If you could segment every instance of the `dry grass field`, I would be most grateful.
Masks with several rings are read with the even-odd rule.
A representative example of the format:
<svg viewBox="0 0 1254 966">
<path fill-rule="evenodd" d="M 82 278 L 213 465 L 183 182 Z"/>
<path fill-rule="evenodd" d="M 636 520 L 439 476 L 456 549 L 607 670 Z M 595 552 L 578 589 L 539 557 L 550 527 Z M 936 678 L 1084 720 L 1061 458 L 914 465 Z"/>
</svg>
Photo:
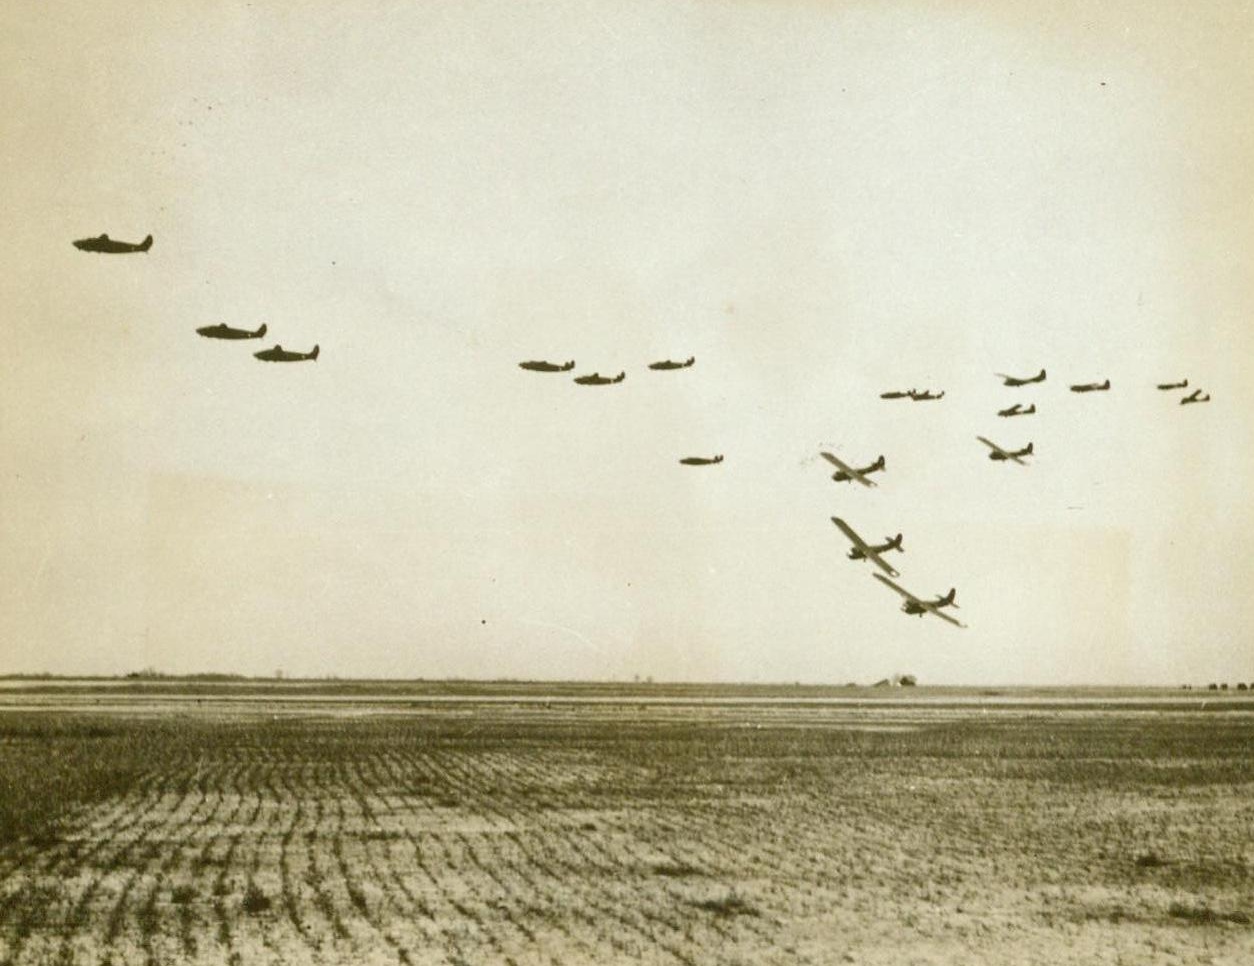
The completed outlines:
<svg viewBox="0 0 1254 966">
<path fill-rule="evenodd" d="M 89 691 L 0 698 L 0 964 L 205 964 L 986 963 L 1254 963 L 1254 699 L 1156 705 L 1102 701 L 955 701 L 920 690 L 911 701 L 701 703 L 696 697 L 522 700 L 377 700 L 352 691 L 331 702 L 266 693 Z"/>
</svg>

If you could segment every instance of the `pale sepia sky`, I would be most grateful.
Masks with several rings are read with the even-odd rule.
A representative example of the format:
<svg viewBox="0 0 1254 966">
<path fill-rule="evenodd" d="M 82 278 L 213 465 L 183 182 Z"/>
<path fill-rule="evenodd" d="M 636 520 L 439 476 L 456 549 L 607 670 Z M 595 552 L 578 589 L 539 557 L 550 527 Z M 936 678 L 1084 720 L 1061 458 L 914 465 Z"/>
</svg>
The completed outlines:
<svg viewBox="0 0 1254 966">
<path fill-rule="evenodd" d="M 1254 214 L 1254 14 L 1242 3 L 457 2 L 9 2 L 0 7 L 0 145 L 8 256 L 0 296 L 0 670 L 114 674 L 149 665 L 168 671 L 413 676 L 861 681 L 910 670 L 926 683 L 1155 683 L 1254 678 L 1254 456 L 1250 255 Z M 904 615 L 828 521 L 835 513 L 872 539 L 903 531 L 902 584 L 923 596 L 956 588 L 967 630 Z M 317 363 L 266 366 L 250 356 L 261 343 L 208 341 L 193 330 L 218 322 L 270 329 L 264 344 L 323 351 Z M 889 467 L 874 491 L 832 483 L 822 448 L 863 464 L 883 452 Z M 77 252 L 70 241 L 98 233 L 156 243 L 145 256 Z M 990 463 L 975 435 L 1037 449 L 1029 468 Z M 1214 396 L 1207 406 L 1182 407 L 1154 383 L 1185 377 Z M 576 359 L 577 373 L 539 376 L 516 368 L 527 358 Z M 881 402 L 881 390 L 944 388 L 941 403 Z M 1032 373 L 1044 365 L 1046 384 L 1004 389 L 993 372 Z M 572 374 L 628 372 L 619 386 L 577 387 Z M 1037 403 L 1037 415 L 1005 421 L 994 413 L 1016 401 Z M 649 361 L 692 356 L 690 371 L 651 373 Z M 1109 378 L 1111 393 L 1077 396 L 1066 385 Z M 680 457 L 717 454 L 721 467 L 682 468 Z"/>
</svg>

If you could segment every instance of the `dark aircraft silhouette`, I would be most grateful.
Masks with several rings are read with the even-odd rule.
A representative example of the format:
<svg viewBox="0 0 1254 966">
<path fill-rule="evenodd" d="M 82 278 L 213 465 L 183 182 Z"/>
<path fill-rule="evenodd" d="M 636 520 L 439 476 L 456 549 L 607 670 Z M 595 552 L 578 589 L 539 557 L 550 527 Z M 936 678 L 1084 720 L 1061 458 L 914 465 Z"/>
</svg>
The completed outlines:
<svg viewBox="0 0 1254 966">
<path fill-rule="evenodd" d="M 278 362 L 315 361 L 319 354 L 319 346 L 315 345 L 313 349 L 307 353 L 296 352 L 285 350 L 279 344 L 272 348 L 254 353 L 255 357 L 263 361 Z"/>
<path fill-rule="evenodd" d="M 1197 389 L 1190 394 L 1180 399 L 1181 405 L 1209 402 L 1211 397 L 1208 393 L 1203 396 L 1201 389 Z"/>
<path fill-rule="evenodd" d="M 1108 391 L 1111 387 L 1110 379 L 1106 379 L 1103 383 L 1097 383 L 1079 384 L 1070 386 L 1071 391 L 1081 393 L 1100 391 Z"/>
<path fill-rule="evenodd" d="M 72 243 L 78 250 L 100 253 L 122 253 L 145 252 L 151 248 L 153 243 L 153 236 L 149 235 L 140 243 L 129 243 L 112 240 L 106 233 L 98 237 L 77 240 Z"/>
<path fill-rule="evenodd" d="M 1173 383 L 1165 383 L 1156 385 L 1158 390 L 1171 390 L 1187 388 L 1188 384 L 1188 379 L 1186 378 L 1181 381 Z"/>
<path fill-rule="evenodd" d="M 648 368 L 652 370 L 673 370 L 691 367 L 695 362 L 695 355 L 683 362 L 679 362 L 668 360 L 656 362 L 649 365 Z"/>
<path fill-rule="evenodd" d="M 952 588 L 948 594 L 931 601 L 922 600 L 882 575 L 877 573 L 872 575 L 890 587 L 905 599 L 901 609 L 907 614 L 921 616 L 926 613 L 930 613 L 959 627 L 966 627 L 962 623 L 942 612 L 940 608 L 948 606 L 957 607 L 956 600 L 956 589 Z"/>
<path fill-rule="evenodd" d="M 901 533 L 892 538 L 886 538 L 885 544 L 877 545 L 869 544 L 841 518 L 831 517 L 832 521 L 842 532 L 852 545 L 847 557 L 852 560 L 869 560 L 876 566 L 891 576 L 899 576 L 898 572 L 882 559 L 881 554 L 894 550 L 905 553 L 902 544 L 903 537 Z"/>
<path fill-rule="evenodd" d="M 989 459 L 996 461 L 1012 461 L 1021 465 L 1026 465 L 1020 457 L 1033 454 L 1033 445 L 1030 441 L 1026 446 L 1016 451 L 1008 451 L 980 435 L 978 440 L 990 448 Z"/>
<path fill-rule="evenodd" d="M 1037 375 L 1030 377 L 1015 377 L 1000 373 L 995 373 L 999 378 L 1003 379 L 1003 385 L 1010 387 L 1019 387 L 1031 384 L 1045 381 L 1046 377 L 1046 370 L 1043 368 Z"/>
<path fill-rule="evenodd" d="M 526 370 L 540 372 L 560 372 L 572 370 L 576 363 L 572 360 L 566 363 L 561 365 L 544 361 L 527 361 L 519 363 L 519 367 Z"/>
<path fill-rule="evenodd" d="M 890 391 L 879 394 L 881 399 L 891 399 L 912 398 L 915 394 L 915 389 L 904 391 Z"/>
<path fill-rule="evenodd" d="M 914 401 L 938 400 L 944 397 L 946 392 L 934 393 L 930 390 L 925 390 L 921 393 L 911 389 L 908 396 Z"/>
<path fill-rule="evenodd" d="M 680 464 L 693 466 L 714 465 L 723 462 L 724 457 L 720 454 L 712 458 L 698 457 L 687 457 L 680 460 Z"/>
<path fill-rule="evenodd" d="M 574 378 L 574 382 L 581 385 L 607 385 L 622 382 L 625 378 L 625 372 L 621 372 L 618 376 L 612 378 L 601 376 L 598 371 L 592 374 Z"/>
<path fill-rule="evenodd" d="M 196 330 L 198 334 L 210 338 L 229 340 L 236 340 L 260 338 L 264 337 L 268 328 L 264 323 L 255 331 L 230 327 L 224 324 L 217 325 L 201 327 Z"/>
<path fill-rule="evenodd" d="M 1016 403 L 1015 405 L 1007 409 L 998 411 L 998 417 L 1009 417 L 1032 414 L 1036 412 L 1036 408 L 1034 403 L 1030 405 L 1027 409 L 1024 409 L 1021 404 Z"/>
<path fill-rule="evenodd" d="M 833 480 L 839 482 L 854 480 L 865 486 L 872 487 L 877 485 L 865 477 L 872 473 L 885 470 L 886 465 L 884 455 L 879 456 L 874 462 L 863 468 L 855 468 L 845 463 L 829 452 L 823 451 L 819 454 L 837 468 L 837 472 L 832 475 Z"/>
</svg>

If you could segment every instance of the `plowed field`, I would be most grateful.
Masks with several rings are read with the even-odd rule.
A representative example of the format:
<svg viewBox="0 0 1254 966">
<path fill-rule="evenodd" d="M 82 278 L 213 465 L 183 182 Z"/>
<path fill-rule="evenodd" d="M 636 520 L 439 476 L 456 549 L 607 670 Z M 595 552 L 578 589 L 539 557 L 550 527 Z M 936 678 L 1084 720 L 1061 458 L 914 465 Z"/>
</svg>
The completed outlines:
<svg viewBox="0 0 1254 966">
<path fill-rule="evenodd" d="M 1250 709 L 1202 710 L 883 705 L 869 706 L 604 702 L 385 704 L 242 706 L 210 697 L 173 704 L 122 702 L 107 710 L 0 710 L 0 964 L 639 963 L 1254 963 L 1254 717 Z"/>
</svg>

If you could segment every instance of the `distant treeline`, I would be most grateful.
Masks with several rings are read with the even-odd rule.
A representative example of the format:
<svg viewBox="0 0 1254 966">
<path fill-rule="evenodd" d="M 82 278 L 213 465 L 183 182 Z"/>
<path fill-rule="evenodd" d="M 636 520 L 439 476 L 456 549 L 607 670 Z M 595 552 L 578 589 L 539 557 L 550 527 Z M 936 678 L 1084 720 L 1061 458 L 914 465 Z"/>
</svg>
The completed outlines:
<svg viewBox="0 0 1254 966">
<path fill-rule="evenodd" d="M 125 679 L 189 681 L 241 681 L 250 679 L 244 675 L 234 673 L 212 672 L 204 672 L 178 675 L 161 672 L 150 668 L 139 671 L 127 672 Z"/>
<path fill-rule="evenodd" d="M 69 675 L 46 672 L 30 673 L 14 673 L 0 674 L 0 680 L 69 681 L 106 681 L 123 679 L 132 680 L 206 681 L 237 681 L 254 680 L 248 676 L 240 674 L 215 672 L 206 672 L 186 674 L 171 674 L 150 669 L 128 672 L 124 675 Z M 255 680 L 270 680 L 266 677 Z"/>
</svg>

